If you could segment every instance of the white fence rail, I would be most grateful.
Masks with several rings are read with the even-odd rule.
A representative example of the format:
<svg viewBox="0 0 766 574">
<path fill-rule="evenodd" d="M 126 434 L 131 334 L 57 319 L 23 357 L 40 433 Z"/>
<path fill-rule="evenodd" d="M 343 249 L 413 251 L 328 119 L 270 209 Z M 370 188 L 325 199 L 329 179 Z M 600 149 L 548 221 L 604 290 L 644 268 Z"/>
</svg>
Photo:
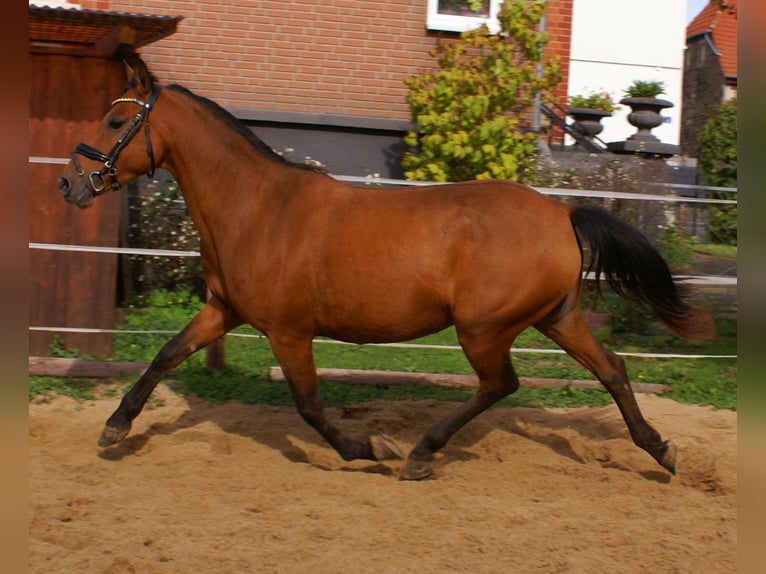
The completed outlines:
<svg viewBox="0 0 766 574">
<path fill-rule="evenodd" d="M 37 327 L 29 327 L 29 331 L 42 332 L 85 333 L 94 334 L 127 334 L 150 335 L 164 335 L 173 336 L 179 331 L 166 330 L 99 329 L 93 328 L 55 327 Z M 617 355 L 646 358 L 681 359 L 736 359 L 737 355 L 676 354 L 670 353 L 621 352 L 617 351 Z M 461 346 L 451 345 L 442 345 L 411 343 L 369 343 L 361 346 L 392 348 L 421 349 L 452 351 L 462 351 Z M 542 354 L 566 354 L 562 349 L 521 348 L 513 347 L 513 353 Z M 317 338 L 312 341 L 316 344 L 326 344 L 346 346 L 359 346 L 361 345 L 330 339 Z M 231 332 L 225 336 L 232 337 L 248 338 L 266 340 L 265 335 Z"/>
</svg>

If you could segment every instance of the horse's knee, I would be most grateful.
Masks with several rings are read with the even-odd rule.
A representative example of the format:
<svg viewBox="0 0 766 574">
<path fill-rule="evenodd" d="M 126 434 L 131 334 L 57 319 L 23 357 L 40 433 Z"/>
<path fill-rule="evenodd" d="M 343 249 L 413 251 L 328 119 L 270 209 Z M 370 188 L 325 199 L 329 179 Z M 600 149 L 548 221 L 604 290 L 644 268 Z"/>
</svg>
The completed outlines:
<svg viewBox="0 0 766 574">
<path fill-rule="evenodd" d="M 508 396 L 517 391 L 520 385 L 519 379 L 509 365 L 508 370 L 504 371 L 499 378 L 490 380 L 482 381 L 482 386 L 488 396 L 495 400 L 499 400 Z"/>
<path fill-rule="evenodd" d="M 505 398 L 518 390 L 519 386 L 518 382 L 505 384 L 498 385 L 485 386 L 479 390 L 486 403 L 492 404 Z"/>
<path fill-rule="evenodd" d="M 626 372 L 626 365 L 624 359 L 619 355 L 609 350 L 604 349 L 604 353 L 610 366 L 617 371 L 622 372 Z"/>
<path fill-rule="evenodd" d="M 177 336 L 165 344 L 156 355 L 153 361 L 152 367 L 160 371 L 174 367 L 187 357 L 195 352 L 198 348 L 194 343 L 178 336 Z"/>
<path fill-rule="evenodd" d="M 513 373 L 504 380 L 504 396 L 507 396 L 515 392 L 519 389 L 520 385 L 520 379 Z"/>
</svg>

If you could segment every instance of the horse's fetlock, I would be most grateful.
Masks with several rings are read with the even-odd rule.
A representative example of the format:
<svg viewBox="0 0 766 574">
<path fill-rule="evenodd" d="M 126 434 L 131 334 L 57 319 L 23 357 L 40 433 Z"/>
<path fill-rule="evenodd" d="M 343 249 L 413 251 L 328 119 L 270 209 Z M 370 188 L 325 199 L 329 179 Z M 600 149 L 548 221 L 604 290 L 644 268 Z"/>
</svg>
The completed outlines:
<svg viewBox="0 0 766 574">
<path fill-rule="evenodd" d="M 316 427 L 318 425 L 323 421 L 324 415 L 323 409 L 314 405 L 307 405 L 299 404 L 297 407 L 298 412 L 302 419 L 312 426 Z"/>
</svg>

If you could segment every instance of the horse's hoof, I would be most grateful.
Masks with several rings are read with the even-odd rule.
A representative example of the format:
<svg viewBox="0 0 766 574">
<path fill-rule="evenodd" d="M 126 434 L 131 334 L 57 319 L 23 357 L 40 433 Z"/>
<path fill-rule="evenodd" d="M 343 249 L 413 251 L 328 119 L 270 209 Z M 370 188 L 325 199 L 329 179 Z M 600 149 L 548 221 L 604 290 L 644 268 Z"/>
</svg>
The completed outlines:
<svg viewBox="0 0 766 574">
<path fill-rule="evenodd" d="M 130 431 L 130 427 L 122 429 L 114 428 L 116 427 L 105 426 L 98 441 L 98 445 L 101 447 L 108 447 L 121 442 Z"/>
<path fill-rule="evenodd" d="M 371 436 L 369 440 L 375 460 L 401 459 L 404 456 L 401 450 L 391 437 L 385 434 Z"/>
<path fill-rule="evenodd" d="M 670 472 L 671 474 L 676 475 L 677 446 L 672 441 L 668 440 L 663 443 L 666 448 L 665 452 L 659 460 L 660 465 Z"/>
<path fill-rule="evenodd" d="M 429 462 L 409 459 L 402 470 L 399 476 L 400 480 L 422 480 L 432 475 L 432 469 Z"/>
</svg>

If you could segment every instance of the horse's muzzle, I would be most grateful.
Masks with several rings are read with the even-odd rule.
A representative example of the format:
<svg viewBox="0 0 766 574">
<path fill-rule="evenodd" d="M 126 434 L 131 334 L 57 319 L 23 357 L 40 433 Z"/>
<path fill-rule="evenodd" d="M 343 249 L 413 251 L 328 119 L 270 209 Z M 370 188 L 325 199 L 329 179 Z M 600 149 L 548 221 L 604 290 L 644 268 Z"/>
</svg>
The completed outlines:
<svg viewBox="0 0 766 574">
<path fill-rule="evenodd" d="M 66 197 L 68 195 L 71 188 L 71 184 L 67 178 L 62 176 L 58 179 L 57 183 L 57 187 L 62 194 Z"/>
<path fill-rule="evenodd" d="M 68 178 L 62 176 L 57 181 L 57 187 L 67 202 L 83 209 L 90 207 L 93 203 L 93 195 L 89 187 L 78 180 L 75 182 L 80 189 L 79 193 L 75 193 L 72 184 Z"/>
</svg>

